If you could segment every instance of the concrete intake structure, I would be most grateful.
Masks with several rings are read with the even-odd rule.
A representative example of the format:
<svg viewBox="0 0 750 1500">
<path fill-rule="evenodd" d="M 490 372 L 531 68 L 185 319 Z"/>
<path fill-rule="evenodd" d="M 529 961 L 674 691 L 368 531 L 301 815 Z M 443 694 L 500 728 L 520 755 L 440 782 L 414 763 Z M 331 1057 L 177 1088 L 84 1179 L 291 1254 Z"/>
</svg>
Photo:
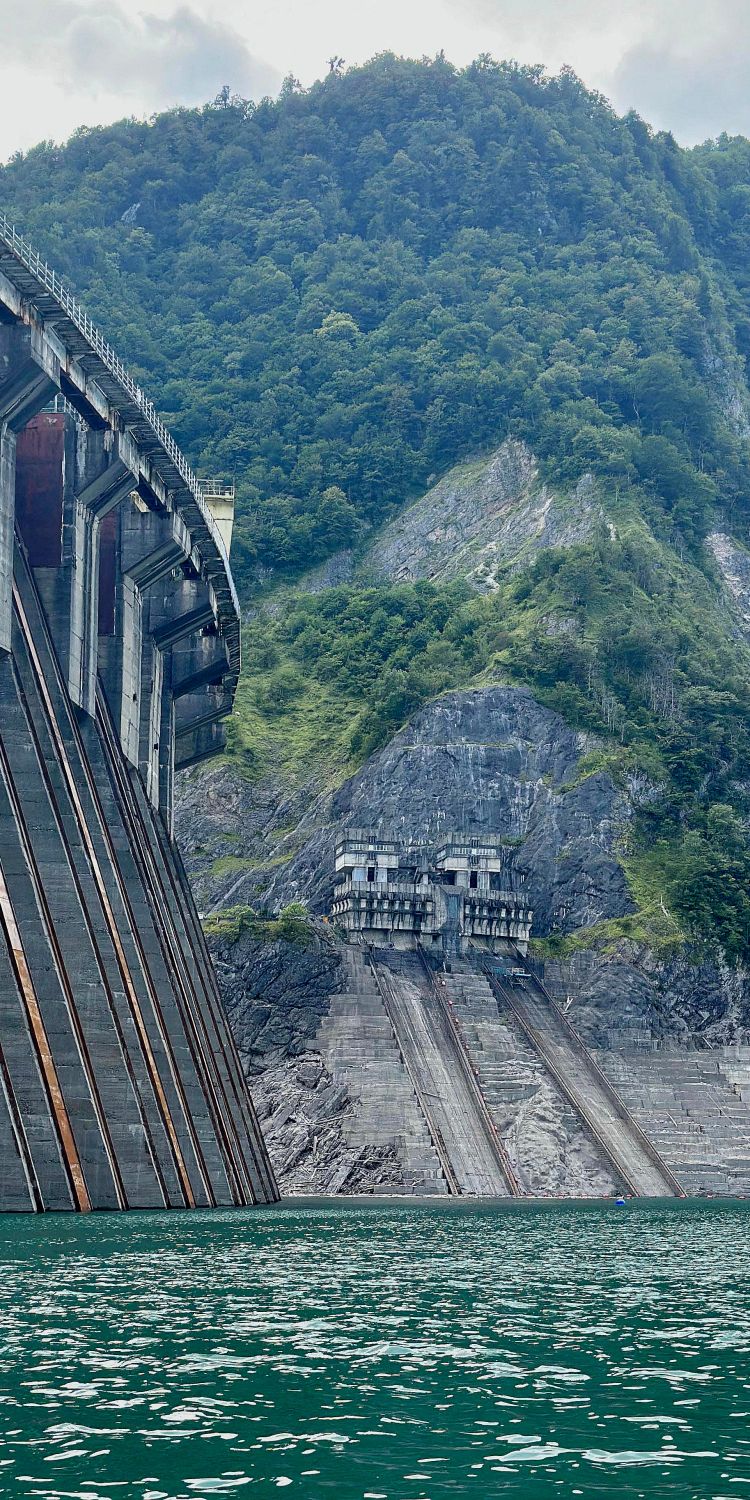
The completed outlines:
<svg viewBox="0 0 750 1500">
<path fill-rule="evenodd" d="M 337 878 L 331 916 L 350 934 L 358 934 L 365 942 L 386 943 L 405 951 L 421 946 L 451 957 L 465 955 L 471 943 L 490 952 L 503 951 L 513 942 L 523 954 L 527 950 L 533 914 L 523 892 L 527 872 L 516 865 L 513 848 L 499 840 L 487 840 L 456 834 L 445 837 L 438 847 L 404 844 L 363 829 L 350 829 L 338 841 L 335 853 Z"/>
<path fill-rule="evenodd" d="M 196 762 L 222 745 L 221 721 L 231 708 L 239 670 L 239 612 L 222 533 L 196 479 L 147 399 L 57 278 L 0 216 L 0 1210 L 239 1207 L 279 1196 L 172 831 L 173 769 Z"/>
</svg>

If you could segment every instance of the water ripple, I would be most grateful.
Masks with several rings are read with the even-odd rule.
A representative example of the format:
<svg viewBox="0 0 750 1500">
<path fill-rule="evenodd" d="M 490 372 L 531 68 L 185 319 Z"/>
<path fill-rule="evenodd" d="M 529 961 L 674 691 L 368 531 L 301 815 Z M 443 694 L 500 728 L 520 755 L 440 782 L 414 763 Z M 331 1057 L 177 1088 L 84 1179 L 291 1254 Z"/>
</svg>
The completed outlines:
<svg viewBox="0 0 750 1500">
<path fill-rule="evenodd" d="M 732 1204 L 634 1204 L 624 1213 L 603 1205 L 333 1204 L 318 1201 L 254 1213 L 3 1219 L 0 1228 L 0 1496 L 68 1500 L 187 1500 L 287 1489 L 309 1500 L 334 1495 L 340 1500 L 437 1500 L 443 1496 L 617 1496 L 726 1500 L 750 1486 L 748 1351 L 750 1347 L 750 1209 Z"/>
</svg>

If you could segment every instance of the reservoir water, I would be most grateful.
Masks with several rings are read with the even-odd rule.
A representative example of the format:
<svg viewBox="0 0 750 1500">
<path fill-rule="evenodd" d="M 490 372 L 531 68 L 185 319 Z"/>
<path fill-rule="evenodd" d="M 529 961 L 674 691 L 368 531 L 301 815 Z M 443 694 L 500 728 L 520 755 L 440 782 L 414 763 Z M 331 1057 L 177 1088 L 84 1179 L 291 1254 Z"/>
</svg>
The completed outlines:
<svg viewBox="0 0 750 1500">
<path fill-rule="evenodd" d="M 256 1212 L 2 1219 L 0 1228 L 0 1495 L 83 1500 L 186 1500 L 276 1493 L 347 1500 L 436 1500 L 440 1497 L 632 1496 L 735 1500 L 750 1491 L 750 1204 L 516 1204 L 337 1202 L 314 1200 Z"/>
</svg>

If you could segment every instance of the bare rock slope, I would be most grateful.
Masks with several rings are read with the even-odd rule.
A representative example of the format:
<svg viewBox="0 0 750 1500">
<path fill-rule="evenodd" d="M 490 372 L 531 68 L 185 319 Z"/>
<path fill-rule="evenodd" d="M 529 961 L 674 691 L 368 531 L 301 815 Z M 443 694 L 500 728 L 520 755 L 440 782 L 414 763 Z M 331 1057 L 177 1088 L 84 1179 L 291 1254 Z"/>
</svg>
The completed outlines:
<svg viewBox="0 0 750 1500">
<path fill-rule="evenodd" d="M 525 443 L 508 439 L 490 457 L 456 467 L 382 529 L 362 559 L 359 572 L 374 579 L 405 581 L 466 578 L 480 592 L 494 589 L 499 571 L 516 570 L 530 561 L 535 552 L 546 547 L 570 546 L 585 539 L 603 513 L 593 478 L 584 476 L 569 495 L 554 493 L 540 479 L 535 457 Z"/>
</svg>

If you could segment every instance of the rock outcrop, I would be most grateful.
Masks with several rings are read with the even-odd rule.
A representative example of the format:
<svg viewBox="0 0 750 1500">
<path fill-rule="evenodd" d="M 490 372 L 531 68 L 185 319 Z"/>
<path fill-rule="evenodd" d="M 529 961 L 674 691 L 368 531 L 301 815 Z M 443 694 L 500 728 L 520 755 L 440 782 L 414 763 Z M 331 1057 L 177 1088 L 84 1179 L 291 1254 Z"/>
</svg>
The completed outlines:
<svg viewBox="0 0 750 1500">
<path fill-rule="evenodd" d="M 590 475 L 583 476 L 570 494 L 553 493 L 539 478 L 538 464 L 529 448 L 521 441 L 507 440 L 488 458 L 455 467 L 432 488 L 385 526 L 365 553 L 359 568 L 360 575 L 378 580 L 406 581 L 464 578 L 482 592 L 494 589 L 499 571 L 515 571 L 532 560 L 534 553 L 542 548 L 569 546 L 584 541 L 604 515 L 595 484 Z"/>
<path fill-rule="evenodd" d="M 535 933 L 568 932 L 626 913 L 632 907 L 616 847 L 631 816 L 631 805 L 606 772 L 581 773 L 581 759 L 593 742 L 568 727 L 559 715 L 539 705 L 527 689 L 499 685 L 447 694 L 423 708 L 400 733 L 336 791 L 321 794 L 307 807 L 305 795 L 274 799 L 269 788 L 245 784 L 226 767 L 196 775 L 184 787 L 180 807 L 180 838 L 206 907 L 259 902 L 274 909 L 300 898 L 321 915 L 329 909 L 334 880 L 334 845 L 342 826 L 366 826 L 419 842 L 460 827 L 470 834 L 494 834 L 517 844 L 519 864 L 528 867 Z M 227 826 L 232 827 L 232 856 L 226 857 Z"/>
<path fill-rule="evenodd" d="M 334 881 L 334 846 L 342 827 L 368 826 L 404 839 L 428 840 L 457 827 L 514 841 L 518 863 L 527 868 L 535 936 L 576 934 L 634 910 L 620 856 L 634 813 L 634 798 L 596 765 L 597 742 L 571 728 L 523 688 L 495 685 L 448 694 L 424 707 L 394 739 L 334 791 L 284 786 L 268 774 L 260 784 L 245 782 L 227 765 L 196 771 L 182 783 L 179 836 L 205 909 L 242 904 L 275 912 L 293 900 L 303 900 L 315 917 L 308 943 L 211 940 L 224 998 L 248 1072 L 283 1192 L 388 1192 L 405 1191 L 397 1147 L 364 1140 L 354 1147 L 362 1096 L 340 1079 L 323 1043 L 333 1000 L 347 988 L 342 945 L 321 918 L 329 911 Z M 747 976 L 708 957 L 681 953 L 667 962 L 635 942 L 621 940 L 612 952 L 593 945 L 546 965 L 546 980 L 590 1044 L 615 1051 L 680 1041 L 688 1046 L 742 1041 L 750 1029 L 750 985 Z M 549 1129 L 542 1086 L 524 1107 L 524 1128 L 533 1140 Z M 566 1136 L 566 1183 L 579 1147 Z M 579 1191 L 596 1191 L 595 1174 L 581 1170 Z"/>
</svg>

